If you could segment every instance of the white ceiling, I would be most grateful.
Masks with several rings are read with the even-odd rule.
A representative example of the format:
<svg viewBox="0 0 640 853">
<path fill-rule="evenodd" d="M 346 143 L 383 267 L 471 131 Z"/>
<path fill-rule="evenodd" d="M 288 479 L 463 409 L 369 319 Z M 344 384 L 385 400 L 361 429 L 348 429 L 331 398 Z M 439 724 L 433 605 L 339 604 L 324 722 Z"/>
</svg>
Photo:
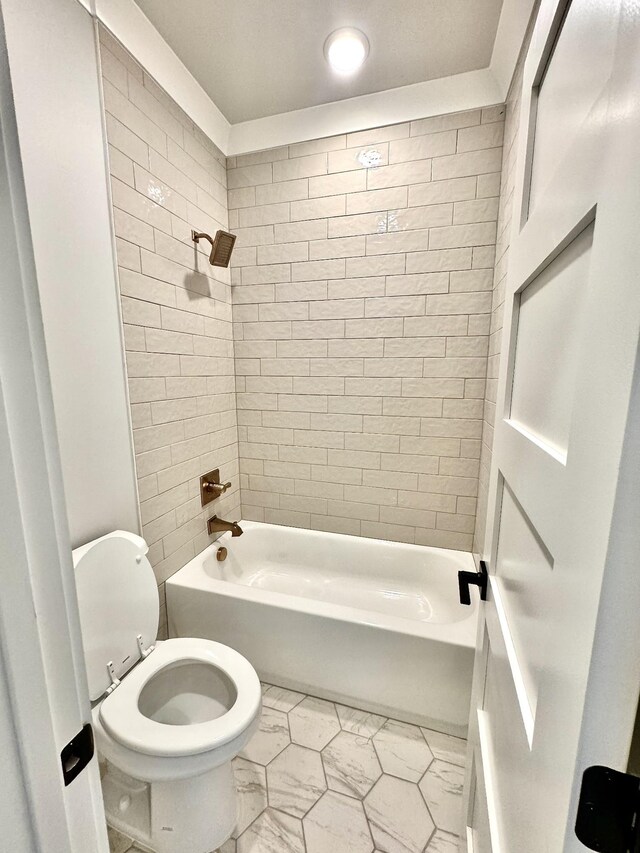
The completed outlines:
<svg viewBox="0 0 640 853">
<path fill-rule="evenodd" d="M 503 0 L 136 0 L 138 5 L 229 121 L 236 123 L 488 67 Z M 323 57 L 323 43 L 329 33 L 342 26 L 355 26 L 367 34 L 371 47 L 367 62 L 357 75 L 347 79 L 334 76 Z"/>
</svg>

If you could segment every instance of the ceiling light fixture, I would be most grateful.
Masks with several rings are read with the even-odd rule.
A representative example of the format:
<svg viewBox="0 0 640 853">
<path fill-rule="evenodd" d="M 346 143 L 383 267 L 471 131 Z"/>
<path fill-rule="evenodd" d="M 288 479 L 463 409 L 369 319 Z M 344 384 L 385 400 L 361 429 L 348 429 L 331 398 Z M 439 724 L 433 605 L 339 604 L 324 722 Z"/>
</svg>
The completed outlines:
<svg viewBox="0 0 640 853">
<path fill-rule="evenodd" d="M 363 64 L 369 54 L 369 41 L 363 32 L 354 28 L 341 28 L 330 34 L 325 41 L 324 48 L 325 56 L 329 64 L 336 73 L 344 76 L 352 74 Z"/>
</svg>

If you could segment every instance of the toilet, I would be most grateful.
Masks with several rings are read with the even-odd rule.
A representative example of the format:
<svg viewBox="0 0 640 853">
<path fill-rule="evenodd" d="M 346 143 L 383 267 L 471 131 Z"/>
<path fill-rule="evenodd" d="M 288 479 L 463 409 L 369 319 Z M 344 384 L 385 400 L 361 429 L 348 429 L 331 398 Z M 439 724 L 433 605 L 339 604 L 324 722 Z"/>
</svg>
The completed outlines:
<svg viewBox="0 0 640 853">
<path fill-rule="evenodd" d="M 156 641 L 159 618 L 159 597 L 153 570 L 146 556 L 149 547 L 141 536 L 118 530 L 72 551 L 94 731 L 98 751 L 106 768 L 102 780 L 107 823 L 157 853 L 211 853 L 230 837 L 236 822 L 236 799 L 231 762 L 257 729 L 261 710 L 261 687 L 256 671 L 242 655 L 220 643 L 193 637 Z"/>
</svg>

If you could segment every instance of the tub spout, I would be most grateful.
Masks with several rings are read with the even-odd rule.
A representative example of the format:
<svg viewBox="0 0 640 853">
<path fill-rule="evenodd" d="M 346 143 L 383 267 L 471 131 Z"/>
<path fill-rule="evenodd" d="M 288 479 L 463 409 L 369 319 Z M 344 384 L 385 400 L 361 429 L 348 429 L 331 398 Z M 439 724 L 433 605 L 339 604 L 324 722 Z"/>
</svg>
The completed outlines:
<svg viewBox="0 0 640 853">
<path fill-rule="evenodd" d="M 224 520 L 215 515 L 207 520 L 207 530 L 209 535 L 220 532 L 230 531 L 232 536 L 235 537 L 242 535 L 243 531 L 238 523 Z"/>
</svg>

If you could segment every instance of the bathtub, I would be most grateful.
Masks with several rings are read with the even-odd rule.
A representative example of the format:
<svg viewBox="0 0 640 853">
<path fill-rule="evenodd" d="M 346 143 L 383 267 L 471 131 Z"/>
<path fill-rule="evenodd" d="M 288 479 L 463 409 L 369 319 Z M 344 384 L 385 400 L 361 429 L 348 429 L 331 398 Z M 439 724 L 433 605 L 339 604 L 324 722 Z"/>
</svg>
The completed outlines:
<svg viewBox="0 0 640 853">
<path fill-rule="evenodd" d="M 477 596 L 470 607 L 458 603 L 457 569 L 475 570 L 470 553 L 245 521 L 240 522 L 245 534 L 235 538 L 226 533 L 165 582 L 170 637 L 195 636 L 220 641 L 238 650 L 250 660 L 264 681 L 459 736 L 466 736 L 470 699 L 477 616 Z M 215 554 L 221 545 L 229 549 L 225 561 L 218 561 Z"/>
</svg>

